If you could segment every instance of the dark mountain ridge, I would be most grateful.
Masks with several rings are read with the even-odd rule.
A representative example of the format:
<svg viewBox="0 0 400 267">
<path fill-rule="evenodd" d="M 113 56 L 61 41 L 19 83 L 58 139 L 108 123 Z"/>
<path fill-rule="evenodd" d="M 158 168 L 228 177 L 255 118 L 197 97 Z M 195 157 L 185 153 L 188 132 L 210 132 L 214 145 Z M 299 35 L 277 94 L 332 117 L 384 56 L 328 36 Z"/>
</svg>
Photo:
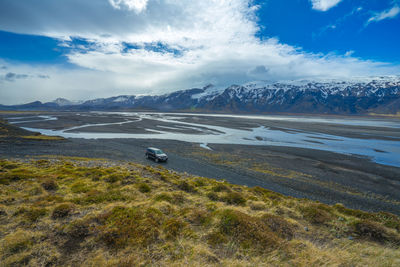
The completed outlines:
<svg viewBox="0 0 400 267">
<path fill-rule="evenodd" d="M 73 110 L 78 111 L 101 110 L 144 110 L 167 111 L 188 111 L 250 113 L 299 113 L 332 114 L 349 114 L 388 113 L 395 114 L 400 111 L 400 76 L 385 76 L 381 77 L 362 78 L 351 80 L 332 80 L 312 81 L 304 80 L 277 82 L 271 82 L 265 81 L 248 83 L 243 85 L 232 85 L 225 89 L 218 89 L 211 85 L 205 87 L 178 91 L 167 94 L 155 96 L 144 96 L 126 95 L 75 102 L 60 98 L 52 102 L 43 103 L 38 101 L 22 105 L 5 106 L 1 104 L 0 109 L 5 110 L 47 110 L 64 111 Z"/>
</svg>

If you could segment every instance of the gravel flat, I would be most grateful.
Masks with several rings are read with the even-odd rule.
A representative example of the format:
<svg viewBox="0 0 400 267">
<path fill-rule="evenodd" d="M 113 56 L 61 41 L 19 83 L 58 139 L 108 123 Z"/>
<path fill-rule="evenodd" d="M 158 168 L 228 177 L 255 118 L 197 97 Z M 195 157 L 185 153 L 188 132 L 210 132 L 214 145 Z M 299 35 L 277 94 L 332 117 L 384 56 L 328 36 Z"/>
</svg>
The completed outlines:
<svg viewBox="0 0 400 267">
<path fill-rule="evenodd" d="M 207 144 L 207 136 L 203 140 L 199 139 L 203 142 L 203 148 L 197 143 L 172 140 L 121 138 L 93 139 L 69 138 L 62 141 L 44 141 L 15 138 L 0 138 L 0 158 L 16 158 L 49 155 L 71 156 L 103 158 L 115 161 L 128 161 L 151 165 L 161 164 L 166 168 L 195 175 L 224 180 L 236 184 L 251 186 L 260 186 L 290 196 L 316 200 L 329 204 L 341 203 L 348 207 L 370 211 L 387 211 L 400 215 L 400 168 L 376 163 L 365 157 L 306 148 L 282 146 L 230 144 Z M 116 132 L 145 133 L 147 129 L 162 129 L 178 133 L 193 134 L 209 130 L 206 126 L 190 127 L 175 122 L 193 123 L 197 125 L 210 125 L 230 127 L 236 129 L 248 129 L 261 126 L 280 129 L 290 132 L 315 132 L 328 135 L 315 135 L 311 141 L 317 144 L 336 135 L 343 137 L 358 137 L 366 139 L 400 141 L 400 133 L 399 128 L 384 126 L 389 122 L 379 123 L 380 127 L 365 125 L 360 120 L 360 125 L 343 125 L 332 123 L 321 124 L 317 121 L 307 124 L 296 121 L 268 121 L 256 119 L 236 118 L 220 118 L 190 115 L 182 115 L 173 122 L 143 119 L 135 123 L 128 123 L 120 125 L 109 125 L 120 121 L 138 120 L 138 115 L 123 116 L 116 114 L 93 114 L 55 113 L 46 115 L 57 116 L 57 120 L 40 121 L 17 124 L 18 126 L 33 127 L 45 129 L 64 129 L 92 124 L 109 124 L 91 127 L 93 132 Z M 148 146 L 162 148 L 170 157 L 168 163 L 156 163 L 145 158 L 144 153 Z M 204 148 L 205 143 L 211 150 Z M 386 153 L 382 150 L 376 153 Z M 84 131 L 90 131 L 87 127 Z M 214 130 L 213 134 L 219 134 Z"/>
</svg>

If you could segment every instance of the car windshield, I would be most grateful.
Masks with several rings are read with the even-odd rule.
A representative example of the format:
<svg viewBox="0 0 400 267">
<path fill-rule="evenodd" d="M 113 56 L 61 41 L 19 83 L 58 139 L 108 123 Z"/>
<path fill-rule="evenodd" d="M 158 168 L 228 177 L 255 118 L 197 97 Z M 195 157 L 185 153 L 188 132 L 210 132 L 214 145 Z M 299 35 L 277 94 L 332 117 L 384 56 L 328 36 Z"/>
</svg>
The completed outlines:
<svg viewBox="0 0 400 267">
<path fill-rule="evenodd" d="M 155 150 L 155 153 L 158 154 L 163 154 L 165 153 L 161 150 Z"/>
</svg>

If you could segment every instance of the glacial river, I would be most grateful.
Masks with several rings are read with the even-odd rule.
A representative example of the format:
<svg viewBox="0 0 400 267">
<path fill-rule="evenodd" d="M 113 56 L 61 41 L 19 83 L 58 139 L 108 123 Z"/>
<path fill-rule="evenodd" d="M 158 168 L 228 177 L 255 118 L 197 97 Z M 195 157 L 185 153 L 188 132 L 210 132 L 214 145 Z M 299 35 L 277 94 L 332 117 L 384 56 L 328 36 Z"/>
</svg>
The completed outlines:
<svg viewBox="0 0 400 267">
<path fill-rule="evenodd" d="M 321 150 L 367 157 L 376 162 L 382 164 L 400 167 L 400 141 L 373 139 L 353 138 L 287 128 L 282 130 L 263 126 L 247 129 L 237 129 L 200 123 L 182 122 L 183 117 L 191 114 L 169 113 L 107 112 L 88 113 L 102 116 L 117 115 L 122 119 L 111 123 L 87 124 L 58 130 L 23 127 L 25 129 L 38 132 L 47 135 L 69 138 L 82 138 L 91 139 L 114 138 L 156 139 L 175 140 L 197 143 L 205 149 L 211 149 L 207 144 L 232 144 L 297 147 Z M 393 120 L 371 119 L 323 118 L 316 118 L 297 116 L 251 116 L 229 115 L 205 115 L 193 114 L 193 116 L 202 116 L 224 118 L 231 118 L 247 120 L 266 120 L 311 123 L 337 125 L 337 127 L 345 126 L 376 127 L 400 130 L 400 121 Z M 114 125 L 121 125 L 131 123 L 139 123 L 144 119 L 154 121 L 156 126 L 158 122 L 164 124 L 154 128 L 146 128 L 147 133 L 90 132 L 83 128 Z M 31 122 L 57 120 L 57 115 L 51 116 L 15 117 L 9 119 L 10 123 L 27 125 Z M 183 129 L 192 129 L 198 133 L 188 133 L 176 132 Z"/>
</svg>

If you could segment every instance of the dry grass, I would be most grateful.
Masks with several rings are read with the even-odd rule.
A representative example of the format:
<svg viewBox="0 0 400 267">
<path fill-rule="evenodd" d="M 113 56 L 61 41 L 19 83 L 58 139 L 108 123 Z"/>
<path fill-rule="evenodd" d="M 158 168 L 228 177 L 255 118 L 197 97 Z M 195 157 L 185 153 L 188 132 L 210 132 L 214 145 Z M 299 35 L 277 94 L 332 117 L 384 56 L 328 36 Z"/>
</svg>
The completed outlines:
<svg viewBox="0 0 400 267">
<path fill-rule="evenodd" d="M 38 135 L 31 135 L 27 136 L 20 136 L 25 139 L 36 140 L 47 140 L 51 141 L 58 140 L 66 140 L 62 137 L 58 136 L 54 136 Z"/>
<path fill-rule="evenodd" d="M 348 209 L 341 205 L 330 206 L 302 199 L 287 197 L 259 187 L 249 188 L 205 178 L 176 173 L 162 168 L 154 168 L 131 163 L 117 165 L 103 160 L 47 157 L 47 159 L 16 161 L 0 160 L 0 260 L 1 266 L 173 266 L 320 266 L 400 266 L 400 218 L 390 213 L 370 213 Z"/>
<path fill-rule="evenodd" d="M 370 116 L 386 117 L 400 118 L 400 112 L 395 113 L 397 114 L 390 114 L 374 113 L 369 113 Z"/>
</svg>

